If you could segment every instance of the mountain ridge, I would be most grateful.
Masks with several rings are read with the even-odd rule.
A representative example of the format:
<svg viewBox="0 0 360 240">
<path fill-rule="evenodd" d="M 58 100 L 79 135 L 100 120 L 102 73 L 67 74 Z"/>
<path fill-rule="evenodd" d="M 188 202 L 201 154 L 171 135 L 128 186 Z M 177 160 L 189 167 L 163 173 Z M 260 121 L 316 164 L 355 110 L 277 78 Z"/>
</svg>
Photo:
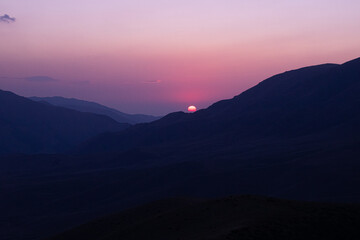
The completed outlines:
<svg viewBox="0 0 360 240">
<path fill-rule="evenodd" d="M 53 97 L 30 97 L 31 100 L 41 102 L 46 102 L 53 105 L 67 108 L 83 112 L 86 112 L 98 114 L 105 115 L 115 120 L 120 123 L 126 123 L 133 124 L 149 122 L 154 121 L 160 118 L 160 117 L 150 115 L 140 114 L 128 114 L 124 113 L 112 108 L 107 107 L 98 103 L 89 101 L 81 100 L 74 98 L 66 98 L 59 96 L 55 96 Z"/>
<path fill-rule="evenodd" d="M 106 116 L 88 113 L 83 113 L 73 110 L 35 102 L 29 99 L 17 95 L 11 92 L 0 90 L 0 128 L 2 133 L 0 137 L 0 154 L 21 153 L 44 153 L 49 152 L 53 153 L 68 150 L 73 146 L 89 138 L 101 133 L 111 131 L 121 131 L 130 125 L 118 123 Z"/>
<path fill-rule="evenodd" d="M 324 65 L 278 75 L 269 82 L 265 82 L 235 98 L 218 103 L 213 107 L 190 114 L 181 112 L 172 113 L 155 122 L 138 124 L 120 132 L 103 133 L 88 140 L 76 154 L 32 155 L 23 155 L 1 158 L 0 165 L 3 186 L 0 198 L 0 210 L 7 225 L 0 225 L 0 232 L 12 239 L 34 239 L 53 235 L 96 218 L 155 200 L 174 197 L 209 198 L 248 194 L 296 200 L 330 202 L 360 202 L 360 146 L 360 61 L 356 60 L 342 65 Z M 239 235 L 230 235 L 238 239 Z"/>
<path fill-rule="evenodd" d="M 342 103 L 329 105 L 328 102 L 337 102 L 336 98 L 340 98 L 343 91 L 354 91 L 359 88 L 360 65 L 359 60 L 356 59 L 340 65 L 334 64 L 326 64 L 302 68 L 275 75 L 261 82 L 254 87 L 247 90 L 231 99 L 219 101 L 208 108 L 189 114 L 179 112 L 170 114 L 149 124 L 132 127 L 121 133 L 108 134 L 109 141 L 105 144 L 113 145 L 113 151 L 119 151 L 140 146 L 150 146 L 175 140 L 191 141 L 192 138 L 197 138 L 202 135 L 206 138 L 217 135 L 233 135 L 237 133 L 239 139 L 254 136 L 263 137 L 272 135 L 285 136 L 296 136 L 313 134 L 339 124 L 344 118 L 340 113 L 350 117 L 355 113 L 356 116 L 360 114 L 357 110 L 359 106 L 355 95 L 342 98 Z M 102 136 L 96 142 L 96 138 L 88 142 L 89 146 L 82 145 L 80 152 L 89 150 L 102 152 L 100 142 L 106 142 L 106 138 Z M 109 145 L 105 151 L 110 151 Z M 117 147 L 115 141 L 119 142 Z"/>
</svg>

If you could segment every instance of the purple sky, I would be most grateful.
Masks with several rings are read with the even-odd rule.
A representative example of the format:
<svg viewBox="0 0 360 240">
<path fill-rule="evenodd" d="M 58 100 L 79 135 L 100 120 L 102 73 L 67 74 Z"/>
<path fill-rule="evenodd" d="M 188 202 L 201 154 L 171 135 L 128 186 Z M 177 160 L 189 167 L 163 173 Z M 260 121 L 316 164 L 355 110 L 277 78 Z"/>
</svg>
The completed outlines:
<svg viewBox="0 0 360 240">
<path fill-rule="evenodd" d="M 53 96 L 57 95 L 95 101 L 129 113 L 164 114 L 172 111 L 185 110 L 191 104 L 203 109 L 219 99 L 230 98 L 271 75 L 298 67 L 329 62 L 341 63 L 360 56 L 360 0 L 271 0 L 241 0 L 95 0 L 1 0 L 0 6 L 0 27 L 0 88 L 26 96 Z"/>
</svg>

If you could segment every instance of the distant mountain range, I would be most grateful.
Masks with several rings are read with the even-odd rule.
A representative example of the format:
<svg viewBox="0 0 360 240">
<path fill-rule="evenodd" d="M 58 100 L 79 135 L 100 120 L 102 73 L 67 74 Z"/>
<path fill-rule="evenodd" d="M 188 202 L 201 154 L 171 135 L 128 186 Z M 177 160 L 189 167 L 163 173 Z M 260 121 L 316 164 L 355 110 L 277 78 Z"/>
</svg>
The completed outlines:
<svg viewBox="0 0 360 240">
<path fill-rule="evenodd" d="M 115 120 L 120 123 L 127 123 L 132 124 L 152 122 L 160 118 L 161 117 L 141 114 L 128 114 L 124 113 L 112 108 L 107 107 L 97 103 L 93 102 L 86 101 L 73 98 L 66 98 L 57 96 L 55 97 L 30 97 L 30 99 L 36 101 L 41 102 L 45 102 L 55 106 L 59 106 L 83 112 L 87 112 L 92 113 L 104 115 L 109 117 Z"/>
<path fill-rule="evenodd" d="M 95 240 L 141 240 L 145 239 L 168 240 L 176 240 L 180 239 L 193 240 L 209 239 L 214 240 L 237 240 L 241 239 L 264 240 L 336 240 L 340 239 L 355 240 L 360 239 L 360 205 L 331 204 L 289 201 L 256 196 L 234 196 L 220 199 L 204 200 L 169 199 L 155 202 L 96 220 L 61 234 L 50 240 L 76 240 L 80 239 Z"/>
<path fill-rule="evenodd" d="M 64 108 L 36 102 L 9 92 L 0 90 L 0 154 L 19 153 L 52 153 L 61 151 L 65 151 L 89 138 L 105 132 L 118 131 L 128 128 L 129 124 L 119 123 L 108 117 L 101 115 L 81 112 Z"/>
<path fill-rule="evenodd" d="M 327 64 L 303 68 L 276 75 L 231 99 L 220 101 L 205 109 L 191 114 L 176 112 L 150 123 L 137 124 L 120 131 L 121 126 L 108 117 L 79 112 L 32 101 L 9 93 L 0 92 L 0 121 L 3 135 L 0 146 L 22 151 L 25 145 L 28 150 L 33 147 L 40 151 L 39 146 L 57 149 L 56 145 L 66 143 L 66 147 L 85 140 L 66 154 L 15 155 L 0 158 L 1 187 L 0 202 L 1 221 L 0 228 L 0 239 L 42 239 L 96 218 L 158 199 L 183 196 L 195 198 L 221 197 L 230 195 L 251 194 L 299 200 L 346 202 L 360 202 L 360 58 L 342 64 Z M 123 236 L 124 231 L 112 232 L 115 224 L 109 223 L 109 233 L 100 222 L 98 226 L 92 225 L 89 231 L 93 235 L 97 231 Z M 275 232 L 290 221 L 294 209 L 281 206 L 274 211 L 285 209 L 287 213 Z M 144 217 L 146 212 L 139 212 L 134 222 L 127 222 L 130 230 L 134 226 L 143 231 L 147 226 L 139 226 L 136 219 Z M 250 237 L 234 226 L 234 235 L 225 235 L 236 239 Z M 260 206 L 272 206 L 261 200 L 258 206 L 248 206 L 252 209 L 264 209 Z M 315 217 L 319 208 L 314 207 L 314 215 L 296 215 L 307 219 Z M 18 136 L 3 126 L 11 125 L 18 131 Z M 258 231 L 256 219 L 254 225 L 248 225 L 251 231 Z M 88 135 L 71 140 L 72 135 L 79 136 L 78 131 Z M 129 236 L 138 236 L 142 232 L 129 231 Z M 96 136 L 92 126 L 101 127 Z M 169 216 L 166 220 L 176 219 L 178 213 Z M 262 222 L 268 227 L 270 217 Z M 84 124 L 83 131 L 75 128 Z M 327 204 L 325 212 L 332 211 Z M 257 214 L 267 214 L 267 209 Z M 155 225 L 152 234 L 158 231 Z M 158 219 L 150 218 L 155 224 Z M 288 207 L 283 201 L 278 203 Z M 339 219 L 349 214 L 345 212 Z M 64 118 L 65 113 L 72 117 Z"/>
</svg>

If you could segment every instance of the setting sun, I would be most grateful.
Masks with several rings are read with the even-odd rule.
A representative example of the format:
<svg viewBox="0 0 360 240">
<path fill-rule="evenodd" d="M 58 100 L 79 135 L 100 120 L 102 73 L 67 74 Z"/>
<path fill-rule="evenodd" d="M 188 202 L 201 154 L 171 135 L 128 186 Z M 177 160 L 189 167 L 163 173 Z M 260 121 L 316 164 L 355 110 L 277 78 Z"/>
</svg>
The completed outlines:
<svg viewBox="0 0 360 240">
<path fill-rule="evenodd" d="M 188 109 L 189 112 L 196 112 L 197 108 L 196 107 L 192 105 L 193 106 L 189 106 Z"/>
</svg>

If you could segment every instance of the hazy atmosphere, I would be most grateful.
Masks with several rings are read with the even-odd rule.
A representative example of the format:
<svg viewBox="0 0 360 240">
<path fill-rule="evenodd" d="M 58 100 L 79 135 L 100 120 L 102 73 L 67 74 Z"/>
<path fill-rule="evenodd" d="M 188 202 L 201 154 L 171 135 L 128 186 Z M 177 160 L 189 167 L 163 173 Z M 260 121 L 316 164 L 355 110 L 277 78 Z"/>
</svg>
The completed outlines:
<svg viewBox="0 0 360 240">
<path fill-rule="evenodd" d="M 190 104 L 201 108 L 207 107 L 213 102 L 236 95 L 269 76 L 299 67 L 328 62 L 341 63 L 359 56 L 360 50 L 360 0 L 340 0 L 252 1 L 176 0 L 172 1 L 158 0 L 149 1 L 81 0 L 76 1 L 64 0 L 2 0 L 0 4 L 0 88 L 25 96 L 63 96 L 95 101 L 128 113 L 140 113 L 160 115 L 175 111 L 185 111 Z"/>
</svg>

